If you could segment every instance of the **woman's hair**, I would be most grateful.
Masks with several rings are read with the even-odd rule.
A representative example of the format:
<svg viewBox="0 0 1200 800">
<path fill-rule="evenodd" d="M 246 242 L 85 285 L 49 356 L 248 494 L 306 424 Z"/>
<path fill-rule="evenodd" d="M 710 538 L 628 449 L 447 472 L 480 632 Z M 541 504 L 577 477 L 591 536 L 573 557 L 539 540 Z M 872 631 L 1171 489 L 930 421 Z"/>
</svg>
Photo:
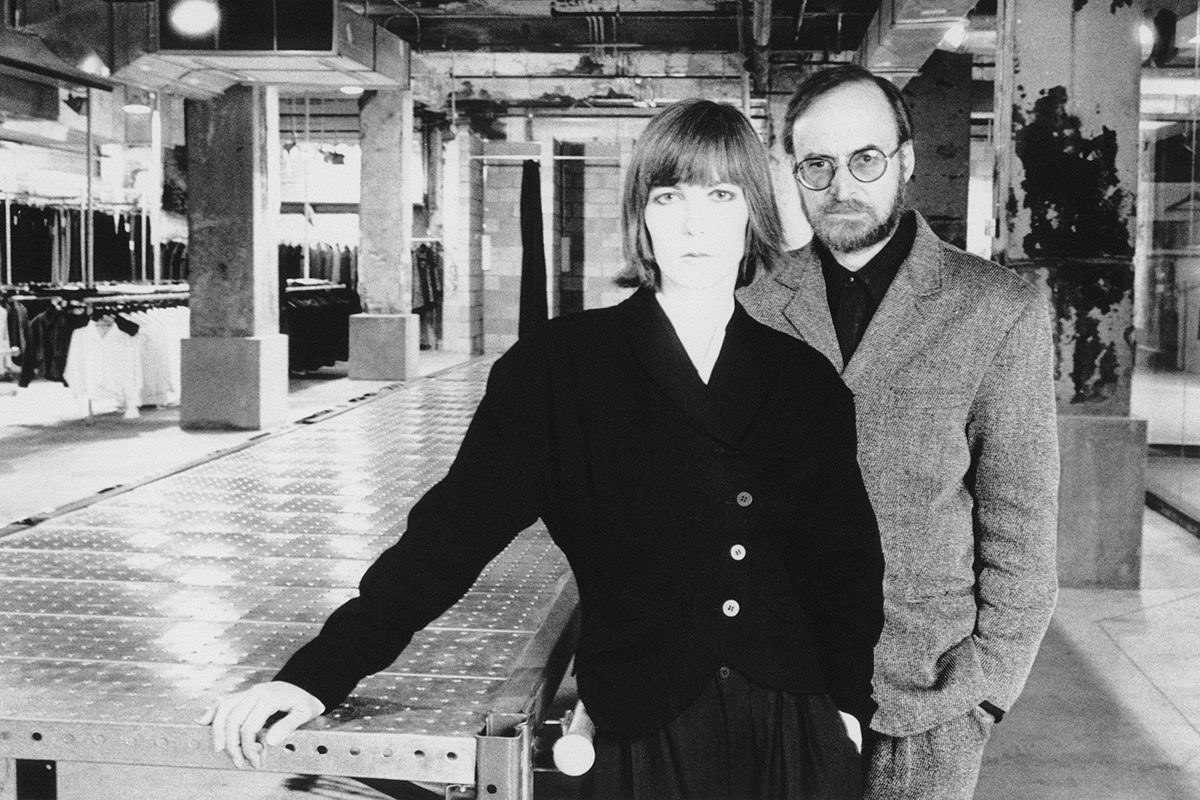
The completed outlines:
<svg viewBox="0 0 1200 800">
<path fill-rule="evenodd" d="M 749 213 L 744 254 L 739 273 L 738 286 L 752 282 L 757 269 L 772 270 L 783 255 L 783 231 L 772 186 L 766 150 L 747 118 L 734 107 L 700 99 L 678 101 L 655 116 L 635 144 L 624 187 L 622 215 L 626 267 L 616 280 L 620 286 L 659 289 L 661 278 L 644 216 L 651 189 L 685 183 L 701 185 L 728 183 L 738 186 L 746 197 Z"/>
</svg>

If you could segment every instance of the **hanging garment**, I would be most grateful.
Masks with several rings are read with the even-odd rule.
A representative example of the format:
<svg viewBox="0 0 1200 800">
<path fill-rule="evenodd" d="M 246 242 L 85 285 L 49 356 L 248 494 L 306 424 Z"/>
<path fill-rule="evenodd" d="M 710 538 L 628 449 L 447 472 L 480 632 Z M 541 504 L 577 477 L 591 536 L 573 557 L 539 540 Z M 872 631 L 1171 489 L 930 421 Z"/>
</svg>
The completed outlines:
<svg viewBox="0 0 1200 800">
<path fill-rule="evenodd" d="M 519 310 L 518 337 L 522 337 L 543 325 L 548 317 L 546 290 L 546 266 L 543 236 L 540 178 L 540 164 L 533 159 L 524 161 L 521 192 L 520 210 L 522 249 L 522 261 Z"/>
<path fill-rule="evenodd" d="M 12 279 L 15 284 L 52 282 L 51 256 L 52 252 L 52 234 L 50 221 L 55 210 L 14 203 L 10 206 L 12 254 Z"/>
<path fill-rule="evenodd" d="M 10 312 L 7 304 L 0 302 L 0 378 L 16 370 L 16 365 L 11 361 L 10 352 L 11 347 L 9 339 L 8 316 Z"/>
<path fill-rule="evenodd" d="M 139 405 L 169 406 L 179 403 L 179 385 L 175 366 L 179 361 L 178 356 L 172 358 L 171 349 L 180 347 L 179 337 L 173 335 L 169 325 L 174 309 L 166 308 L 155 308 L 134 312 L 127 315 L 128 319 L 139 326 L 140 354 L 142 365 L 142 383 L 139 393 Z"/>
<path fill-rule="evenodd" d="M 287 331 L 289 348 L 289 370 L 297 372 L 310 371 L 349 359 L 349 316 L 362 311 L 358 295 L 345 287 L 331 285 L 324 289 L 294 289 L 284 292 L 281 319 Z"/>
<path fill-rule="evenodd" d="M 121 331 L 111 320 L 101 319 L 75 331 L 72 337 L 64 378 L 78 398 L 102 405 L 114 405 L 129 417 L 137 416 L 142 383 L 141 344 L 137 335 L 131 336 Z"/>
<path fill-rule="evenodd" d="M 65 370 L 74 331 L 87 324 L 87 316 L 82 308 L 65 309 L 56 304 L 52 304 L 33 318 L 29 324 L 28 348 L 22 361 L 20 386 L 27 387 L 31 380 L 39 376 L 47 380 L 63 382 Z"/>
<path fill-rule="evenodd" d="M 28 347 L 29 329 L 29 323 L 28 312 L 23 302 L 10 300 L 7 305 L 8 309 L 7 320 L 7 338 L 11 346 L 18 348 L 18 353 L 10 357 L 15 366 L 21 366 Z"/>
</svg>

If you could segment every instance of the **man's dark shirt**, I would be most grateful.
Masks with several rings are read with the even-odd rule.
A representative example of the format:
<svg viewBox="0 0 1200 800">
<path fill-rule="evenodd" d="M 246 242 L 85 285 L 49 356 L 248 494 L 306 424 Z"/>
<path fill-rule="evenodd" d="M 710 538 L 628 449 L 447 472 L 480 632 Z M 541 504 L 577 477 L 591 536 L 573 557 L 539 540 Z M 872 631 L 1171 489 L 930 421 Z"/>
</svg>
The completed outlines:
<svg viewBox="0 0 1200 800">
<path fill-rule="evenodd" d="M 911 251 L 916 231 L 916 217 L 910 210 L 904 214 L 890 240 L 870 261 L 857 271 L 851 271 L 840 265 L 829 250 L 819 241 L 814 238 L 814 248 L 820 259 L 825 280 L 829 305 L 844 363 L 848 363 L 856 349 L 898 270 Z"/>
</svg>

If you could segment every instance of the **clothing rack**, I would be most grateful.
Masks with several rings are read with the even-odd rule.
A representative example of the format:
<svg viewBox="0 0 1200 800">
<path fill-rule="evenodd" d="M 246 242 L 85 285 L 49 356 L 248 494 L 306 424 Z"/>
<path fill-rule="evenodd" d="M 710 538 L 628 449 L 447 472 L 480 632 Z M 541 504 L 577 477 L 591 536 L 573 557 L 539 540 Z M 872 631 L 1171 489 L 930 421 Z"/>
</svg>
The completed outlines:
<svg viewBox="0 0 1200 800">
<path fill-rule="evenodd" d="M 285 295 L 290 295 L 308 293 L 315 293 L 342 292 L 349 288 L 345 284 L 307 278 L 288 279 L 284 288 Z"/>
<path fill-rule="evenodd" d="M 87 306 L 94 312 L 98 311 L 107 311 L 136 310 L 148 308 L 176 306 L 187 304 L 190 298 L 190 292 L 164 292 L 160 293 L 114 295 L 97 295 L 79 298 Z"/>
<path fill-rule="evenodd" d="M 116 219 L 138 217 L 140 221 L 135 229 L 135 223 L 130 220 L 128 233 L 131 249 L 135 242 L 139 257 L 137 262 L 130 261 L 131 276 L 143 280 L 149 278 L 151 249 L 155 248 L 155 269 L 159 268 L 157 247 L 150 230 L 150 217 L 148 209 L 138 202 L 98 201 L 88 196 L 45 196 L 22 192 L 11 192 L 0 190 L 0 198 L 3 202 L 3 257 L 0 261 L 0 283 L 12 283 L 14 275 L 13 254 L 13 203 L 29 209 L 48 209 L 77 212 L 79 218 L 71 222 L 69 235 L 78 237 L 80 274 L 84 283 L 95 284 L 96 235 L 94 214 L 106 214 Z M 70 270 L 70 255 L 68 255 L 68 270 Z M 135 230 L 139 230 L 135 240 Z"/>
</svg>

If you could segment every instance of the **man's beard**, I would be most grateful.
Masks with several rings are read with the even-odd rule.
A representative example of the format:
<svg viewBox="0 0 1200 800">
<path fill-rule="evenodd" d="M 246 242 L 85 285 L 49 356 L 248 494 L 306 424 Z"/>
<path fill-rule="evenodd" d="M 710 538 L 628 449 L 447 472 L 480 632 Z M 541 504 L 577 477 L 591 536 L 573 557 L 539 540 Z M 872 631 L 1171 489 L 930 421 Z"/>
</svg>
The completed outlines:
<svg viewBox="0 0 1200 800">
<path fill-rule="evenodd" d="M 887 239 L 895 229 L 906 209 L 906 183 L 900 182 L 887 214 L 881 218 L 869 204 L 854 200 L 832 202 L 818 209 L 813 209 L 802 191 L 801 196 L 802 205 L 815 237 L 832 252 L 852 253 L 872 246 Z M 867 216 L 862 221 L 829 216 L 828 212 L 835 209 L 866 212 Z"/>
</svg>

